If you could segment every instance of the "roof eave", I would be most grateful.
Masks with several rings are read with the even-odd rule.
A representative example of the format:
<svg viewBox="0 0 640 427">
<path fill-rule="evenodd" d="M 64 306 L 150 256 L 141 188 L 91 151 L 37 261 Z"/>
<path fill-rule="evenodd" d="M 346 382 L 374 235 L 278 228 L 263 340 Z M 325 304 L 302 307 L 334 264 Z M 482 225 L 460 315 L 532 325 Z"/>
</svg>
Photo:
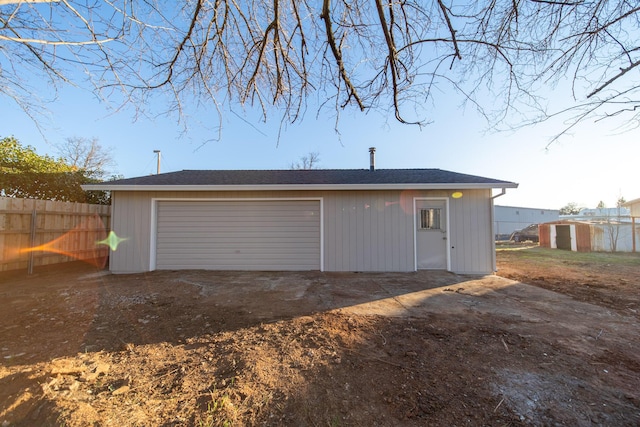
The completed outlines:
<svg viewBox="0 0 640 427">
<path fill-rule="evenodd" d="M 636 204 L 640 204 L 640 198 L 636 198 L 638 199 L 631 200 L 624 203 L 620 205 L 623 207 L 631 207 L 631 206 Z"/>
<path fill-rule="evenodd" d="M 510 182 L 501 182 L 499 183 L 447 183 L 393 184 L 276 184 L 254 185 L 116 185 L 109 185 L 109 183 L 93 184 L 86 184 L 81 186 L 84 191 L 260 191 L 323 190 L 444 190 L 510 188 L 517 188 L 519 184 Z"/>
</svg>

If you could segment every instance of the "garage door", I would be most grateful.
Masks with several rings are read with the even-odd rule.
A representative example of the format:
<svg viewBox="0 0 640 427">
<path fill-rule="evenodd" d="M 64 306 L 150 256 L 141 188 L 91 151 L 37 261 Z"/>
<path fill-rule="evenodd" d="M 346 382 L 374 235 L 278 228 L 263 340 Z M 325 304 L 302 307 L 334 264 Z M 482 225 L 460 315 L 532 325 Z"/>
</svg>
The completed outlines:
<svg viewBox="0 0 640 427">
<path fill-rule="evenodd" d="M 157 208 L 156 269 L 266 270 L 320 270 L 320 202 L 316 200 L 274 200 L 270 201 L 159 201 Z"/>
</svg>

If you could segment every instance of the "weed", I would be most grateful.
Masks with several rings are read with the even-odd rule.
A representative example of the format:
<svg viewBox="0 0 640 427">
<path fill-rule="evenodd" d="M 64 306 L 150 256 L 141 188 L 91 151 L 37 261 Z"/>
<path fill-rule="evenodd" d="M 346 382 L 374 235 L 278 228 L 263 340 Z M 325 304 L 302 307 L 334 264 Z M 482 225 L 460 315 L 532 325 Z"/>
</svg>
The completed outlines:
<svg viewBox="0 0 640 427">
<path fill-rule="evenodd" d="M 335 416 L 330 420 L 329 425 L 331 427 L 338 427 L 342 425 L 341 421 L 339 417 L 340 416 Z"/>
<path fill-rule="evenodd" d="M 230 398 L 226 394 L 220 397 L 216 397 L 215 393 L 211 391 L 211 401 L 207 405 L 207 410 L 204 415 L 204 418 L 199 421 L 197 425 L 200 427 L 231 427 L 234 423 L 230 418 L 236 411 L 234 405 L 230 402 Z"/>
</svg>

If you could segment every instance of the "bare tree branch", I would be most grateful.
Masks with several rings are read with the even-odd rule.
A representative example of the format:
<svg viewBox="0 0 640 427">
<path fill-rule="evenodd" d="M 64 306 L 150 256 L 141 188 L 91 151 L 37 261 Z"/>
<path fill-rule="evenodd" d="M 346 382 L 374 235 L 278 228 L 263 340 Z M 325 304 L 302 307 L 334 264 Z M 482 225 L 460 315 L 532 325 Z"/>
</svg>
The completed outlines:
<svg viewBox="0 0 640 427">
<path fill-rule="evenodd" d="M 608 80 L 593 91 L 588 94 L 586 98 L 590 98 L 600 92 L 630 71 L 640 65 L 640 60 L 632 63 L 628 67 L 620 69 L 620 72 L 615 75 Z"/>
<path fill-rule="evenodd" d="M 458 44 L 456 38 L 456 31 L 453 26 L 449 16 L 449 12 L 447 7 L 443 4 L 442 0 L 438 0 L 438 4 L 442 12 L 443 16 L 448 28 L 451 35 L 451 42 L 453 46 L 455 53 L 455 57 L 461 60 L 462 58 Z M 453 62 L 452 65 L 453 67 Z"/>
<path fill-rule="evenodd" d="M 152 0 L 61 0 L 54 2 L 0 0 L 0 93 L 30 110 L 34 93 L 27 81 L 45 78 L 51 87 L 69 84 L 92 88 L 98 95 L 120 107 L 133 104 L 137 114 L 177 114 L 182 124 L 194 105 L 211 105 L 220 122 L 224 110 L 251 105 L 260 108 L 264 119 L 273 114 L 280 115 L 281 126 L 303 119 L 309 99 L 319 111 L 330 110 L 337 121 L 343 109 L 378 110 L 403 123 L 425 124 L 440 95 L 458 94 L 460 102 L 474 106 L 494 127 L 509 122 L 514 126 L 562 116 L 577 126 L 582 120 L 626 114 L 631 121 L 640 121 L 634 100 L 640 98 L 640 83 L 633 77 L 640 63 L 640 5 L 626 0 L 488 0 L 479 2 L 470 0 L 322 0 L 185 0 L 182 4 Z M 541 94 L 565 81 L 571 85 L 572 104 L 551 111 Z"/>
<path fill-rule="evenodd" d="M 364 111 L 366 107 L 363 103 L 346 70 L 345 69 L 341 51 L 337 44 L 331 22 L 330 0 L 323 0 L 323 5 L 321 17 L 325 23 L 325 30 L 328 43 L 337 64 L 341 80 L 343 81 L 347 88 L 348 96 L 348 100 L 353 98 L 361 111 Z"/>
</svg>

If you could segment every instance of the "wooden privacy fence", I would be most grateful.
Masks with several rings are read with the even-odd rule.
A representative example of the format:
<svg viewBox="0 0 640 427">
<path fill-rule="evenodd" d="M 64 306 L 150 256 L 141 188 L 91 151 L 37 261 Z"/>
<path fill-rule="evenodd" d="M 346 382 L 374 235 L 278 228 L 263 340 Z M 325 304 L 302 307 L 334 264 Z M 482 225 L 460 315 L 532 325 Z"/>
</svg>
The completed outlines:
<svg viewBox="0 0 640 427">
<path fill-rule="evenodd" d="M 77 260 L 82 260 L 104 267 L 108 254 L 108 246 L 96 243 L 107 238 L 110 214 L 110 206 L 54 201 L 0 197 L 0 271 L 5 271 L 25 268 L 32 272 L 33 267 Z"/>
</svg>

